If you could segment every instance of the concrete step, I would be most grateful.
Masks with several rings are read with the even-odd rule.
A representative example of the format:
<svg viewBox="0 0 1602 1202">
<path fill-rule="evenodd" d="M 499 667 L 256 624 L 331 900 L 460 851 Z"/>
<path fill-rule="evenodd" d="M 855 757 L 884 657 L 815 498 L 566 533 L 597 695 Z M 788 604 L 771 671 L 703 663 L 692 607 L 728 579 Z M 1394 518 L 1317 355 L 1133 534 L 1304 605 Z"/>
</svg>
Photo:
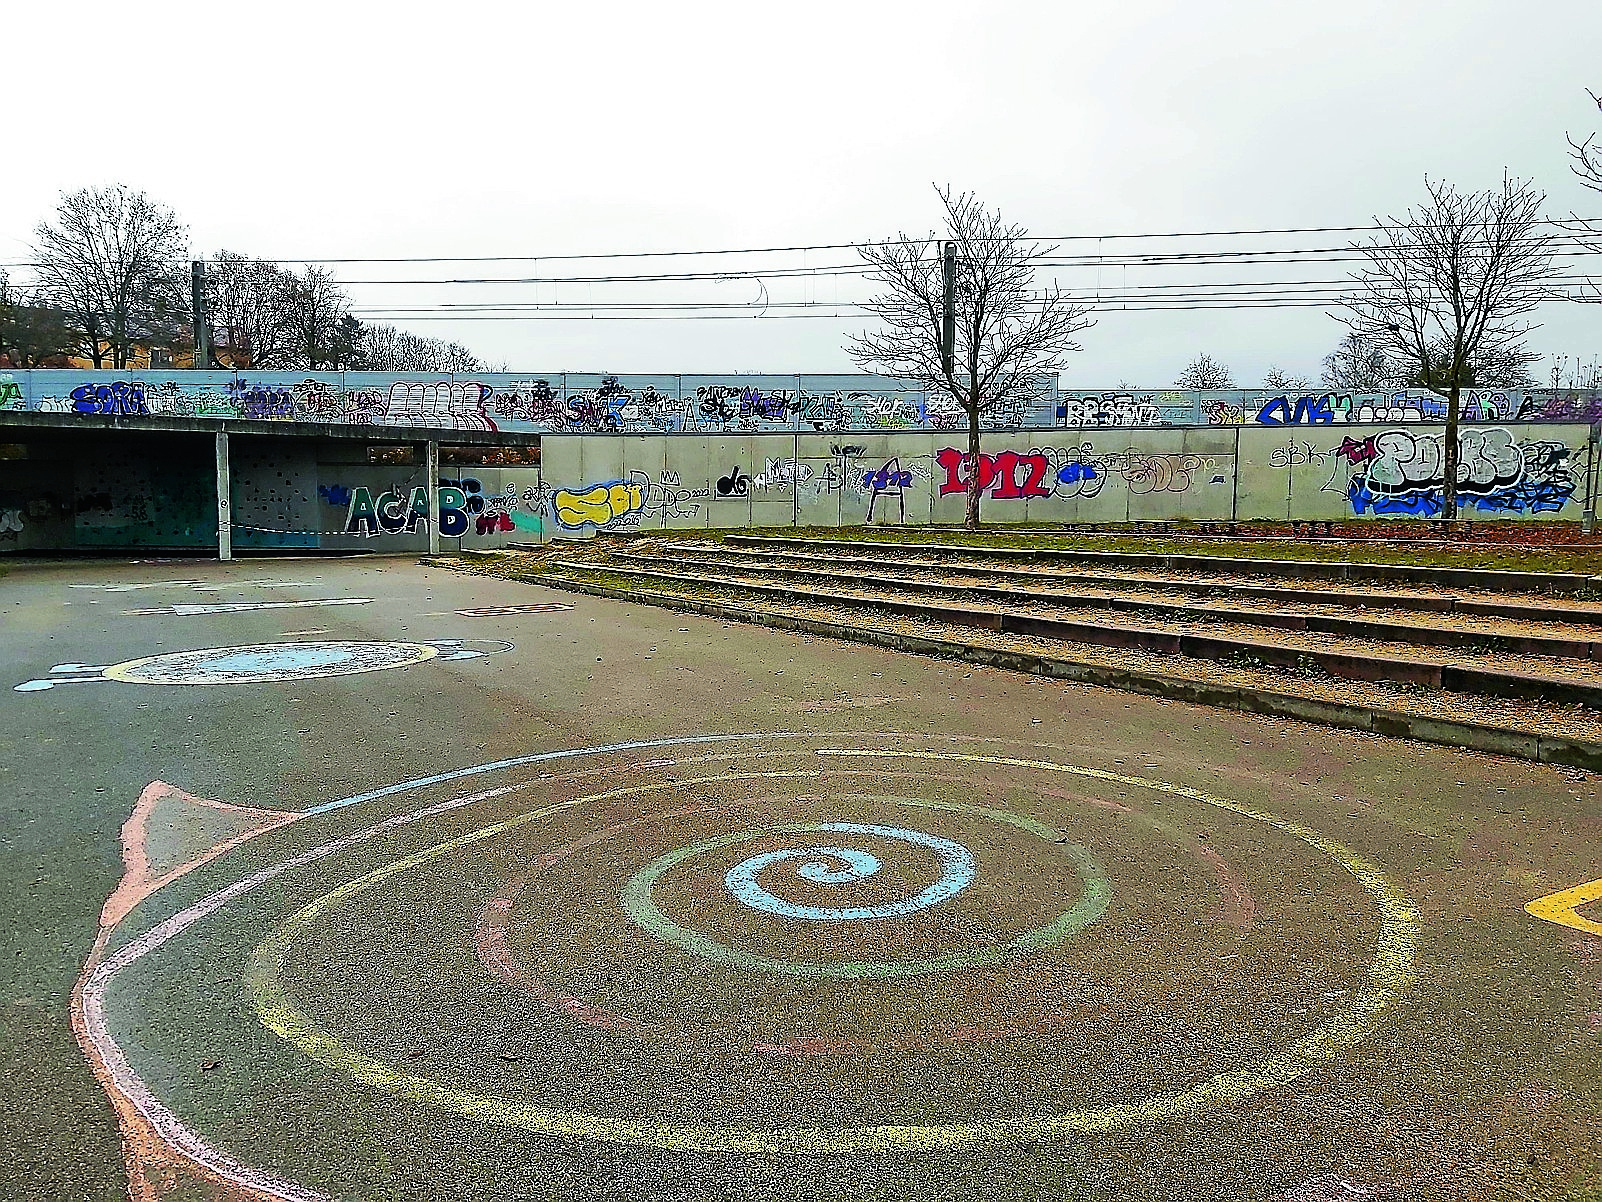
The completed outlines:
<svg viewBox="0 0 1602 1202">
<path fill-rule="evenodd" d="M 1565 594 L 1602 589 L 1602 577 L 1579 573 L 1552 573 L 1432 567 L 1347 561 L 1278 560 L 1218 556 L 1045 548 L 1016 548 L 928 543 L 850 541 L 847 545 L 858 551 L 905 555 L 910 553 L 961 558 L 984 558 L 1025 562 L 1094 564 L 1204 573 L 1277 576 L 1295 579 L 1384 581 L 1500 591 L 1547 592 Z M 776 536 L 730 535 L 725 541 L 737 546 L 823 550 L 840 547 L 842 540 L 812 539 Z"/>
<path fill-rule="evenodd" d="M 1436 699 L 1421 699 L 1384 685 L 1352 685 L 1342 696 L 1248 668 L 1222 673 L 1198 660 L 1192 666 L 1175 660 L 1167 670 L 1096 661 L 1096 652 L 1045 654 L 1026 648 L 1010 649 L 940 631 L 910 633 L 850 620 L 834 621 L 746 603 L 734 603 L 634 585 L 620 587 L 587 579 L 596 565 L 586 564 L 583 572 L 571 573 L 542 569 L 536 578 L 550 587 L 706 615 L 730 622 L 752 622 L 809 636 L 850 640 L 1085 685 L 1117 689 L 1176 701 L 1304 721 L 1392 738 L 1408 739 L 1602 772 L 1602 741 L 1593 722 L 1573 723 L 1551 716 L 1551 707 L 1525 701 L 1475 699 L 1445 704 Z"/>
<path fill-rule="evenodd" d="M 738 578 L 558 559 L 552 566 L 581 574 L 608 572 L 664 583 L 738 590 L 769 598 L 840 607 L 871 607 L 945 623 L 1106 647 L 1118 647 L 1218 660 L 1241 655 L 1261 663 L 1296 669 L 1315 667 L 1337 677 L 1361 680 L 1388 681 L 1490 696 L 1524 698 L 1602 708 L 1602 683 L 1590 684 L 1541 674 L 1468 667 L 1424 659 L 1305 648 L 1248 638 L 1182 633 L 1132 625 L 1084 622 L 880 596 L 856 596 L 815 589 L 769 585 Z"/>
<path fill-rule="evenodd" d="M 669 556 L 645 552 L 620 552 L 611 557 L 614 562 L 640 563 L 652 568 L 692 567 L 707 570 L 732 569 L 794 579 L 931 595 L 955 596 L 1001 604 L 1032 600 L 1183 619 L 1210 618 L 1270 628 L 1330 634 L 1431 646 L 1602 661 L 1602 639 L 1521 633 L 1494 633 L 1441 626 L 1308 613 L 1240 608 L 1208 602 L 1174 602 L 1031 587 L 1025 593 L 1014 587 L 977 584 L 943 584 L 865 573 L 771 565 L 727 564 L 712 556 L 679 552 Z M 1530 621 L 1541 612 L 1531 607 Z"/>
<path fill-rule="evenodd" d="M 890 562 L 909 567 L 986 579 L 1013 581 L 1034 588 L 1043 583 L 1071 583 L 1113 588 L 1146 587 L 1191 594 L 1273 600 L 1285 604 L 1324 604 L 1371 609 L 1404 610 L 1558 623 L 1576 623 L 1602 626 L 1602 605 L 1586 605 L 1570 602 L 1554 605 L 1550 599 L 1494 600 L 1460 595 L 1365 591 L 1357 589 L 1309 589 L 1286 585 L 1255 585 L 1224 581 L 1196 581 L 1150 572 L 1136 576 L 1093 571 L 1066 571 L 1047 564 L 1044 570 L 906 559 L 887 561 L 883 554 L 851 555 L 852 542 L 833 543 L 830 553 L 762 550 L 716 544 L 704 547 L 686 546 L 683 551 L 710 554 L 731 562 L 819 564 L 828 565 L 859 564 L 868 569 L 883 569 Z"/>
</svg>

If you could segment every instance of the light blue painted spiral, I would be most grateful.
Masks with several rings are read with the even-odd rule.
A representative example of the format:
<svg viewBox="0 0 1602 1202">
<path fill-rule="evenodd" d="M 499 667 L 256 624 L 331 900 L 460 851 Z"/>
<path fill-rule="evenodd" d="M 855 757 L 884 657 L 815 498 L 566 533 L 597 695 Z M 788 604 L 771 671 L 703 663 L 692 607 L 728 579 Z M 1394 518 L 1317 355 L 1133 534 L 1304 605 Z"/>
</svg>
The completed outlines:
<svg viewBox="0 0 1602 1202">
<path fill-rule="evenodd" d="M 795 869 L 798 876 L 817 885 L 840 885 L 860 881 L 878 872 L 883 865 L 874 855 L 855 849 L 825 846 L 776 851 L 754 856 L 731 868 L 724 879 L 727 889 L 739 902 L 753 909 L 792 918 L 817 921 L 884 919 L 908 915 L 954 897 L 973 881 L 976 866 L 972 852 L 954 841 L 902 828 L 841 823 L 817 825 L 808 829 L 871 835 L 914 843 L 933 849 L 940 858 L 942 873 L 940 879 L 909 898 L 877 906 L 825 907 L 795 904 L 773 895 L 758 882 L 759 873 L 775 863 L 799 859 L 807 861 Z M 844 866 L 837 868 L 826 861 L 832 861 Z"/>
</svg>

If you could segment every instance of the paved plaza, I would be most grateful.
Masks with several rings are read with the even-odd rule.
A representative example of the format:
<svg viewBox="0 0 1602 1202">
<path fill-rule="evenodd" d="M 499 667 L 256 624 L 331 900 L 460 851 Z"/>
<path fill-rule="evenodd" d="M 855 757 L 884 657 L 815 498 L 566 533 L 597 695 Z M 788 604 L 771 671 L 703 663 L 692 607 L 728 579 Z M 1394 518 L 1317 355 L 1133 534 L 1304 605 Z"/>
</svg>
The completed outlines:
<svg viewBox="0 0 1602 1202">
<path fill-rule="evenodd" d="M 1602 1186 L 1602 930 L 1584 886 L 1602 874 L 1598 778 L 1583 771 L 1170 701 L 628 604 L 398 559 L 23 564 L 0 578 L 0 794 L 8 802 L 2 881 L 18 934 L 5 968 L 4 1197 L 24 1199 L 802 1199 L 1581 1199 Z"/>
</svg>

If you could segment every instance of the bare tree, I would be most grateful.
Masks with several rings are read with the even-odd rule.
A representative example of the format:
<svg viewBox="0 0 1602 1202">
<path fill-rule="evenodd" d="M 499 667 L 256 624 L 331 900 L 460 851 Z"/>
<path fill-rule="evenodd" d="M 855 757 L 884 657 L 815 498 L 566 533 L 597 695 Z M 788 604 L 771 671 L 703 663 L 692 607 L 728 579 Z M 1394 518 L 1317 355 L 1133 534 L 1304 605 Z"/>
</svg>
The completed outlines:
<svg viewBox="0 0 1602 1202">
<path fill-rule="evenodd" d="M 1175 387 L 1192 390 L 1217 390 L 1234 388 L 1234 384 L 1229 368 L 1202 352 L 1182 372 L 1176 381 Z"/>
<path fill-rule="evenodd" d="M 1379 228 L 1370 242 L 1353 244 L 1367 261 L 1354 275 L 1353 290 L 1342 303 L 1347 312 L 1339 317 L 1351 330 L 1378 347 L 1406 376 L 1447 399 L 1447 424 L 1443 447 L 1444 517 L 1456 520 L 1459 465 L 1458 428 L 1461 390 L 1469 380 L 1471 365 L 1510 350 L 1517 351 L 1535 324 L 1515 320 L 1533 310 L 1548 294 L 1555 273 L 1553 237 L 1543 232 L 1539 209 L 1546 196 L 1529 182 L 1505 176 L 1500 188 L 1465 195 L 1444 181 L 1425 181 L 1430 200 L 1401 220 L 1375 221 Z"/>
<path fill-rule="evenodd" d="M 207 263 L 207 308 L 214 356 L 222 365 L 236 369 L 292 369 L 307 365 L 302 362 L 298 321 L 297 276 L 270 262 L 221 250 Z"/>
<path fill-rule="evenodd" d="M 1390 390 L 1396 383 L 1395 372 L 1382 348 L 1363 336 L 1349 331 L 1334 350 L 1323 360 L 1321 380 L 1329 389 L 1359 393 L 1375 393 Z"/>
<path fill-rule="evenodd" d="M 187 229 L 168 208 L 120 185 L 86 189 L 61 197 L 55 226 L 43 221 L 35 228 L 35 255 L 40 299 L 67 313 L 80 333 L 83 352 L 99 369 L 109 355 L 112 368 L 125 368 L 137 343 L 169 342 L 179 330 L 188 307 L 186 292 Z"/>
<path fill-rule="evenodd" d="M 1595 131 L 1578 140 L 1573 134 L 1566 134 L 1571 162 L 1571 169 L 1583 187 L 1595 193 L 1602 194 L 1602 142 L 1598 142 L 1598 135 Z M 1602 254 L 1602 222 L 1571 213 L 1571 220 L 1565 224 L 1566 231 L 1578 237 L 1585 249 Z M 1590 283 L 1575 299 L 1590 301 L 1602 301 L 1602 284 Z M 1587 90 L 1587 94 L 1598 109 L 1602 111 L 1602 96 Z"/>
<path fill-rule="evenodd" d="M 1602 145 L 1597 142 L 1597 135 L 1594 131 L 1578 142 L 1572 134 L 1565 136 L 1570 148 L 1571 168 L 1584 187 L 1602 194 Z M 1602 111 L 1602 96 L 1587 90 L 1589 96 L 1598 109 Z"/>
<path fill-rule="evenodd" d="M 401 332 L 395 326 L 384 324 L 368 324 L 362 328 L 356 356 L 360 361 L 364 370 L 394 371 L 399 369 L 397 365 L 401 358 L 399 347 Z"/>
<path fill-rule="evenodd" d="M 0 268 L 0 367 L 30 368 L 55 366 L 64 368 L 78 343 L 78 336 L 64 311 L 49 305 L 39 303 L 35 291 L 11 285 L 7 272 Z"/>
<path fill-rule="evenodd" d="M 467 348 L 453 341 L 435 340 L 440 343 L 440 359 L 442 370 L 452 373 L 478 372 L 485 370 L 483 362 Z"/>
<path fill-rule="evenodd" d="M 1484 346 L 1469 358 L 1459 373 L 1461 386 L 1472 388 L 1519 388 L 1534 386 L 1535 380 L 1528 368 L 1542 357 L 1517 345 Z M 1431 341 L 1427 349 L 1428 362 L 1421 368 L 1410 364 L 1413 373 L 1400 381 L 1402 386 L 1431 388 L 1433 384 L 1438 386 L 1450 378 L 1453 349 L 1451 342 L 1443 336 Z"/>
<path fill-rule="evenodd" d="M 302 274 L 295 277 L 290 302 L 293 346 L 297 364 L 311 370 L 328 369 L 335 360 L 341 321 L 349 313 L 350 301 L 330 271 L 308 265 Z"/>
<path fill-rule="evenodd" d="M 1602 357 L 1594 355 L 1588 360 L 1576 355 L 1572 360 L 1566 355 L 1552 356 L 1549 373 L 1550 387 L 1554 393 L 1565 390 L 1577 392 L 1595 393 L 1602 390 Z"/>
<path fill-rule="evenodd" d="M 987 210 L 973 193 L 954 193 L 950 187 L 936 188 L 945 210 L 946 230 L 921 239 L 897 238 L 858 247 L 870 282 L 884 289 L 864 306 L 883 326 L 850 339 L 845 349 L 858 366 L 897 377 L 953 399 L 966 414 L 968 434 L 967 527 L 977 528 L 980 514 L 980 416 L 1031 391 L 1037 374 L 1061 370 L 1067 354 L 1080 349 L 1073 336 L 1091 325 L 1087 307 L 1069 299 L 1055 282 L 1043 290 L 1034 287 L 1036 269 L 1059 248 L 1032 243 L 1022 225 L 1004 222 L 999 213 Z M 955 249 L 954 297 L 955 325 L 949 358 L 943 334 L 944 286 L 942 240 Z"/>
<path fill-rule="evenodd" d="M 434 372 L 445 374 L 482 371 L 484 367 L 481 361 L 468 349 L 454 342 L 423 336 L 388 325 L 376 324 L 360 328 L 360 342 L 357 356 L 364 369 L 385 371 Z"/>
<path fill-rule="evenodd" d="M 1283 371 L 1276 366 L 1271 365 L 1264 376 L 1262 388 L 1283 391 L 1296 391 L 1305 390 L 1311 387 L 1311 382 L 1308 377 Z"/>
</svg>

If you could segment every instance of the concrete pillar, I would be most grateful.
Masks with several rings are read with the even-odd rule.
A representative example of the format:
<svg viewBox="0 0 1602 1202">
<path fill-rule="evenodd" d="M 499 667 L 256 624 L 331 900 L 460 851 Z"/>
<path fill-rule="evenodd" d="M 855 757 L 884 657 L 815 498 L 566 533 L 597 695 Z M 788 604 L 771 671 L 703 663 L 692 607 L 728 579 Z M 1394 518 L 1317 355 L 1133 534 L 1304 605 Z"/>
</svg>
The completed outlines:
<svg viewBox="0 0 1602 1202">
<path fill-rule="evenodd" d="M 220 429 L 215 436 L 216 483 L 218 540 L 218 552 L 220 561 L 232 560 L 231 503 L 231 480 L 228 433 Z"/>
<path fill-rule="evenodd" d="M 429 491 L 431 519 L 428 524 L 429 555 L 438 555 L 441 549 L 439 525 L 440 507 L 439 503 L 440 455 L 438 440 L 428 440 L 425 445 L 425 469 L 427 476 L 426 485 Z"/>
</svg>

